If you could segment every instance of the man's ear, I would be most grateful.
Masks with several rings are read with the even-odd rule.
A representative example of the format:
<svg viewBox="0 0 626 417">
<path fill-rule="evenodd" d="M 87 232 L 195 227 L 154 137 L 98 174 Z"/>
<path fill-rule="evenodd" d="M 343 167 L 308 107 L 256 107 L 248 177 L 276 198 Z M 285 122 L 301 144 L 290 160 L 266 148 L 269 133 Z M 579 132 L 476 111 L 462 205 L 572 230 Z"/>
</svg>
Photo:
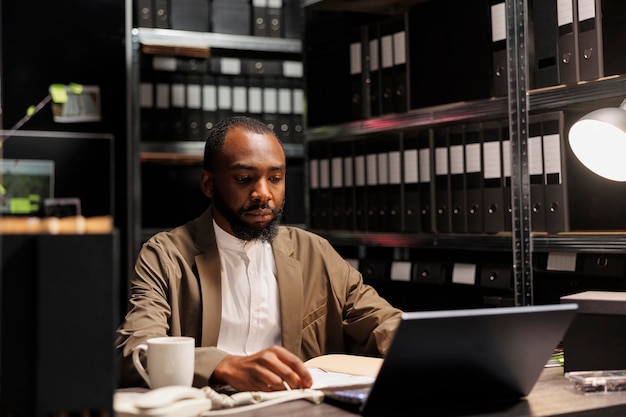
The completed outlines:
<svg viewBox="0 0 626 417">
<path fill-rule="evenodd" d="M 204 169 L 201 172 L 201 190 L 203 194 L 209 198 L 213 198 L 213 174 Z"/>
</svg>

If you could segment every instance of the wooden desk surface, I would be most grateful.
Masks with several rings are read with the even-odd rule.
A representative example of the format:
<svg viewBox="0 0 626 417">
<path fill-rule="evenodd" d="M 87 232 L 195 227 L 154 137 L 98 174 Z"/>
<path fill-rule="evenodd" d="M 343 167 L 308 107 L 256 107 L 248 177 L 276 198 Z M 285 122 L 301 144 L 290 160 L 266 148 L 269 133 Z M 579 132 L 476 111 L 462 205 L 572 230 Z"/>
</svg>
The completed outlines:
<svg viewBox="0 0 626 417">
<path fill-rule="evenodd" d="M 528 397 L 512 407 L 495 413 L 483 414 L 483 416 L 496 417 L 538 417 L 561 416 L 596 417 L 609 417 L 626 416 L 626 392 L 609 394 L 592 394 L 582 395 L 569 390 L 570 382 L 563 377 L 563 369 L 559 367 L 545 369 L 540 378 Z M 237 417 L 346 417 L 358 415 L 353 412 L 326 403 L 315 405 L 305 400 L 299 400 L 246 412 L 236 413 Z M 390 401 L 390 408 L 385 417 L 394 417 L 393 404 Z M 471 414 L 472 417 L 477 417 L 481 414 Z"/>
</svg>

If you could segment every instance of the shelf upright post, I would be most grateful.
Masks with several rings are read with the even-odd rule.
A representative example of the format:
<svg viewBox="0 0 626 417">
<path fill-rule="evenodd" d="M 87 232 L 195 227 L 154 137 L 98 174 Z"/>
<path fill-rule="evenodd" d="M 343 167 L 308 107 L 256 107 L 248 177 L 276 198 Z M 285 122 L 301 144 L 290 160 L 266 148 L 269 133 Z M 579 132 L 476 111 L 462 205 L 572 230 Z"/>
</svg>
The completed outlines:
<svg viewBox="0 0 626 417">
<path fill-rule="evenodd" d="M 512 243 L 513 248 L 514 293 L 516 305 L 533 305 L 531 214 L 530 189 L 528 159 L 528 105 L 527 92 L 528 88 L 527 35 L 527 0 L 506 0 L 507 48 L 509 99 L 509 114 L 511 158 Z"/>
</svg>

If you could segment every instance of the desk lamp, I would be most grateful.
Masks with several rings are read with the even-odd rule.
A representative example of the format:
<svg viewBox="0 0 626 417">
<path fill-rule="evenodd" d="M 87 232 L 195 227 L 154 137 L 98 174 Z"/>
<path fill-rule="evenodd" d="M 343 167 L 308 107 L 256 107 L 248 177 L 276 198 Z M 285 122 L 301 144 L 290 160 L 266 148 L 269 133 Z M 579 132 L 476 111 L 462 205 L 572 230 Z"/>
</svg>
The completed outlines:
<svg viewBox="0 0 626 417">
<path fill-rule="evenodd" d="M 622 182 L 626 181 L 626 98 L 618 107 L 604 108 L 593 111 L 580 118 L 569 130 L 569 143 L 575 155 L 588 169 L 601 176 L 610 180 Z"/>
</svg>

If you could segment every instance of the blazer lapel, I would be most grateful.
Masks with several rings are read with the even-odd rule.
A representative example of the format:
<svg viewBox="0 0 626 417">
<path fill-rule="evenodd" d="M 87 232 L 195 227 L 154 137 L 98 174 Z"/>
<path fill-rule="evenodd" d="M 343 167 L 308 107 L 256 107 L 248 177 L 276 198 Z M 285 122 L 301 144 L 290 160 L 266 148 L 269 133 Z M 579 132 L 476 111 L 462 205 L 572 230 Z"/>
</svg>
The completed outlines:
<svg viewBox="0 0 626 417">
<path fill-rule="evenodd" d="M 296 355 L 300 355 L 302 336 L 303 293 L 302 272 L 300 263 L 291 257 L 293 250 L 290 239 L 287 234 L 279 232 L 272 245 L 277 269 L 277 279 L 279 291 L 283 346 Z"/>
</svg>

